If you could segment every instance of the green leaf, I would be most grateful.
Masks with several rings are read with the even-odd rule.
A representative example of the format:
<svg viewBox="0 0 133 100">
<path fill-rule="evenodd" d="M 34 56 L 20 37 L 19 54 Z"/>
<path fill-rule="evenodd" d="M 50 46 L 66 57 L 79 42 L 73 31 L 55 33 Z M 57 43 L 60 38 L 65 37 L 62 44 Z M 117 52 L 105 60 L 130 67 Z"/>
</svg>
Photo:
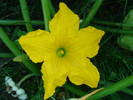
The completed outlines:
<svg viewBox="0 0 133 100">
<path fill-rule="evenodd" d="M 131 51 L 133 51 L 133 35 L 121 35 L 118 39 L 118 41 L 117 41 L 119 45 L 123 48 L 127 49 Z M 130 11 L 124 19 L 123 23 L 126 24 L 133 24 L 133 10 L 130 10 Z M 125 30 L 128 30 L 133 29 L 133 27 L 129 27 L 123 26 L 124 31 Z"/>
</svg>

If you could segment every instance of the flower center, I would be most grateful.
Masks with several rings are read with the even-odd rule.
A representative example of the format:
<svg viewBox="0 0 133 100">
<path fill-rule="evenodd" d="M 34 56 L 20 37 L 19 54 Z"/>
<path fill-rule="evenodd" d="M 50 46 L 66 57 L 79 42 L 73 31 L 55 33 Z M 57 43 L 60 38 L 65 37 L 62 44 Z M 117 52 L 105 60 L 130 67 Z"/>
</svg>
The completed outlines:
<svg viewBox="0 0 133 100">
<path fill-rule="evenodd" d="M 56 52 L 57 56 L 60 57 L 64 57 L 66 53 L 66 50 L 63 48 L 58 48 Z"/>
</svg>

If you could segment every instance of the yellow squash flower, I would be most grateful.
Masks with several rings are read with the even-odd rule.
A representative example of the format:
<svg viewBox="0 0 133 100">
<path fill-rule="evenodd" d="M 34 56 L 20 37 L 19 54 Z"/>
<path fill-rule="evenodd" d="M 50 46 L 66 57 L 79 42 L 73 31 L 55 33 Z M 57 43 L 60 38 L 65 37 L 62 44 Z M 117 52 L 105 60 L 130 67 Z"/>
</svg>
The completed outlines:
<svg viewBox="0 0 133 100">
<path fill-rule="evenodd" d="M 45 94 L 44 97 L 46 99 L 53 95 L 54 92 L 56 87 L 61 86 L 64 84 L 67 78 L 68 77 L 71 82 L 77 85 L 85 84 L 91 87 L 92 88 L 96 88 L 98 84 L 100 77 L 99 73 L 96 67 L 92 64 L 88 58 L 91 58 L 97 55 L 99 47 L 99 43 L 104 33 L 103 31 L 90 26 L 82 29 L 79 29 L 79 17 L 70 10 L 64 3 L 60 3 L 59 7 L 59 11 L 55 14 L 54 18 L 51 20 L 49 24 L 50 32 L 49 32 L 42 30 L 35 30 L 37 31 L 30 32 L 26 35 L 21 37 L 19 40 L 19 42 L 25 51 L 32 61 L 36 63 L 43 62 L 41 69 L 41 71 L 43 74 L 42 78 L 44 81 Z"/>
</svg>

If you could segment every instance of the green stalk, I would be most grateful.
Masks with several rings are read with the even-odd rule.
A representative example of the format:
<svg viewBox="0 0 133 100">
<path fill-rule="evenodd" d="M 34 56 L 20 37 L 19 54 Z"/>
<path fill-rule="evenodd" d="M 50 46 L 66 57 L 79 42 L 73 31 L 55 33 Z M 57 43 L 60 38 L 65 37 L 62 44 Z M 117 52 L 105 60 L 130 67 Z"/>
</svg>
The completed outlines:
<svg viewBox="0 0 133 100">
<path fill-rule="evenodd" d="M 99 92 L 87 98 L 87 100 L 95 100 L 106 96 L 110 94 L 114 93 L 123 89 L 132 85 L 133 85 L 133 75 L 130 76 L 112 85 L 107 88 L 106 88 Z"/>
<path fill-rule="evenodd" d="M 35 25 L 43 25 L 44 24 L 43 21 L 39 20 L 34 20 L 30 22 L 26 22 L 23 20 L 0 20 L 0 25 L 21 25 L 30 24 L 28 23 Z"/>
<path fill-rule="evenodd" d="M 22 53 L 16 46 L 13 41 L 10 40 L 8 36 L 3 30 L 0 26 L 0 38 L 10 50 L 15 56 L 19 56 L 23 54 Z M 41 75 L 38 67 L 33 64 L 30 60 L 25 60 L 21 62 L 23 63 L 23 64 L 34 73 L 37 75 Z"/>
<path fill-rule="evenodd" d="M 20 87 L 23 82 L 29 78 L 33 76 L 36 76 L 34 75 L 36 74 L 33 73 L 29 74 L 23 77 L 17 84 L 18 87 Z"/>
<path fill-rule="evenodd" d="M 14 57 L 14 55 L 10 53 L 0 53 L 0 58 L 10 58 Z"/>
<path fill-rule="evenodd" d="M 21 54 L 21 53 L 14 43 L 10 40 L 6 33 L 5 33 L 1 27 L 0 28 L 0 38 L 11 51 L 15 56 L 17 56 Z"/>
<path fill-rule="evenodd" d="M 130 95 L 133 96 L 133 90 L 128 88 L 126 88 L 122 90 L 121 91 Z"/>
<path fill-rule="evenodd" d="M 51 15 L 52 16 L 54 16 L 55 12 L 55 10 L 52 4 L 51 0 L 49 0 L 48 4 L 49 2 L 49 7 Z"/>
<path fill-rule="evenodd" d="M 42 7 L 44 19 L 45 21 L 44 20 L 45 30 L 49 31 L 49 22 L 51 18 L 50 16 L 50 12 L 49 3 L 50 5 L 49 0 L 41 0 Z"/>
<path fill-rule="evenodd" d="M 111 26 L 115 26 L 122 27 L 122 26 L 129 27 L 133 27 L 133 24 L 127 24 L 115 22 L 104 21 L 95 19 L 92 21 L 97 24 L 107 25 Z"/>
<path fill-rule="evenodd" d="M 30 15 L 28 9 L 28 8 L 26 0 L 19 0 L 20 4 L 23 17 L 25 21 L 26 22 L 30 22 Z M 28 32 L 33 31 L 32 25 L 30 23 L 26 23 L 28 24 L 25 24 Z"/>
<path fill-rule="evenodd" d="M 42 25 L 45 23 L 41 20 L 33 20 L 30 22 L 26 22 L 23 20 L 0 20 L 0 25 L 24 25 L 28 23 L 32 24 L 33 25 Z M 99 24 L 105 25 L 114 26 L 123 27 L 121 26 L 129 27 L 133 27 L 133 24 L 126 24 L 115 22 L 110 22 L 108 21 L 96 20 L 97 19 L 93 20 L 94 23 Z"/>
<path fill-rule="evenodd" d="M 120 91 L 128 94 L 129 95 L 133 96 L 133 90 L 129 88 L 125 88 L 121 90 Z M 113 82 L 107 81 L 103 81 L 101 80 L 100 84 L 102 85 L 106 85 L 109 86 L 115 84 Z M 106 83 L 107 84 L 105 84 L 105 83 Z"/>
<path fill-rule="evenodd" d="M 117 29 L 106 27 L 94 25 L 96 28 L 103 30 L 106 32 L 109 32 L 122 34 L 129 35 L 133 35 L 133 30 L 127 30 Z"/>
<path fill-rule="evenodd" d="M 95 0 L 95 2 L 90 11 L 86 18 L 85 18 L 81 24 L 81 28 L 82 28 L 90 24 L 91 21 L 96 14 L 99 8 L 103 1 L 104 0 Z"/>
</svg>

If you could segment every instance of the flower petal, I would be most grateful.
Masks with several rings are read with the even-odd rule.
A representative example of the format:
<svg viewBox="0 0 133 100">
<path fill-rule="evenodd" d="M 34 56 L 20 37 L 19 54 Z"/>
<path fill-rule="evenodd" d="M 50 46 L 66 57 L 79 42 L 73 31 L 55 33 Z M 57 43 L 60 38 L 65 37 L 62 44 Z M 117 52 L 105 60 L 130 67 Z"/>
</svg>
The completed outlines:
<svg viewBox="0 0 133 100">
<path fill-rule="evenodd" d="M 42 80 L 43 78 L 44 84 L 45 93 L 44 98 L 46 99 L 53 95 L 55 91 L 55 88 L 59 86 L 61 86 L 65 83 L 67 75 L 67 70 L 65 66 L 65 63 L 63 61 L 59 61 L 62 60 L 54 57 L 51 57 L 48 61 L 46 60 L 45 62 L 42 66 L 41 72 L 43 73 Z"/>
<path fill-rule="evenodd" d="M 98 84 L 100 77 L 99 73 L 97 69 L 89 60 L 90 59 L 85 58 L 87 59 L 82 60 L 84 61 L 75 62 L 75 66 L 76 65 L 75 67 L 73 63 L 73 66 L 69 67 L 70 68 L 70 72 L 68 76 L 71 82 L 77 85 L 85 84 L 91 87 L 92 88 L 96 88 Z"/>
<path fill-rule="evenodd" d="M 50 25 L 49 25 L 51 33 L 54 34 L 58 34 L 66 36 L 66 35 L 76 33 L 79 29 L 79 17 L 75 14 L 68 8 L 66 4 L 62 3 L 60 3 L 59 6 L 60 9 L 59 10 L 55 15 L 53 19 L 50 21 Z"/>
<path fill-rule="evenodd" d="M 97 29 L 93 27 L 89 26 L 89 27 L 81 29 L 79 31 L 77 35 L 77 36 L 74 41 L 75 41 L 75 45 L 76 44 L 74 48 L 75 48 L 75 51 L 80 51 L 80 53 L 78 54 L 83 55 L 90 58 L 95 57 L 93 56 L 97 55 L 99 48 L 99 43 L 101 39 L 104 34 L 104 31 Z"/>
<path fill-rule="evenodd" d="M 49 32 L 41 30 L 35 30 L 37 31 L 30 32 L 24 36 L 23 36 L 18 40 L 20 44 L 25 51 L 28 55 L 32 61 L 36 63 L 41 62 L 44 60 L 45 50 L 47 48 L 45 48 L 48 44 L 50 40 L 49 34 L 50 36 Z"/>
</svg>

